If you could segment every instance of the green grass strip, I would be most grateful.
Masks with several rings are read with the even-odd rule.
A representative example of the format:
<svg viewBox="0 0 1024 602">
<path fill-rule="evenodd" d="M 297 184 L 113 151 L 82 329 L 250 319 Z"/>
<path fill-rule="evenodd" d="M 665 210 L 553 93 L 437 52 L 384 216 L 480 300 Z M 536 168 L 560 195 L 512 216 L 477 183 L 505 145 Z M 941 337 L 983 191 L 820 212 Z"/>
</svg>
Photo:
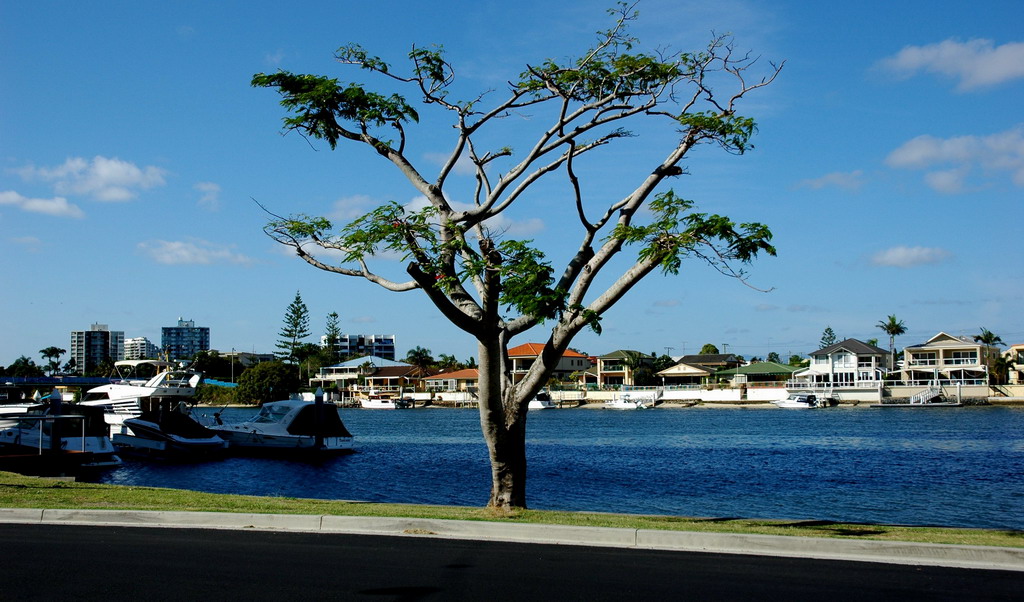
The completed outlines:
<svg viewBox="0 0 1024 602">
<path fill-rule="evenodd" d="M 733 518 L 707 518 L 534 510 L 519 510 L 502 514 L 485 508 L 374 503 L 282 497 L 265 497 L 206 493 L 175 489 L 97 484 L 30 477 L 0 471 L 0 508 L 148 510 L 390 517 L 487 521 L 509 523 L 525 523 L 717 533 L 736 533 L 1006 547 L 1024 547 L 1024 531 L 843 523 L 808 520 L 768 520 Z"/>
</svg>

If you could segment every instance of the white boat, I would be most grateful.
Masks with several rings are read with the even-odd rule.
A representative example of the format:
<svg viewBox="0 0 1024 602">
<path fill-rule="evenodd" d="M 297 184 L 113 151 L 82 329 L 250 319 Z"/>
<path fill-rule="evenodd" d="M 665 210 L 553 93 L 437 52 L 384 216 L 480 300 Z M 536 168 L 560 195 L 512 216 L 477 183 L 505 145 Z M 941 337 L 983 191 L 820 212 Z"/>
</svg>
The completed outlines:
<svg viewBox="0 0 1024 602">
<path fill-rule="evenodd" d="M 110 440 L 109 427 L 104 420 L 102 410 L 85 406 L 65 404 L 60 401 L 60 393 L 55 390 L 42 409 L 19 415 L 8 415 L 8 418 L 16 421 L 14 425 L 0 430 L 0 445 L 7 451 L 42 454 L 53 451 L 82 453 L 85 459 L 80 466 L 87 468 L 103 468 L 120 466 L 122 462 Z"/>
<path fill-rule="evenodd" d="M 557 404 L 551 400 L 550 396 L 545 390 L 541 390 L 534 398 L 529 401 L 528 406 L 528 410 L 539 410 L 556 408 Z"/>
<path fill-rule="evenodd" d="M 183 400 L 173 404 L 172 400 L 168 398 L 152 404 L 149 409 L 145 409 L 139 417 L 125 419 L 121 432 L 115 433 L 112 438 L 115 445 L 134 452 L 168 457 L 208 455 L 223 451 L 229 444 L 214 431 L 207 428 L 193 418 L 189 407 Z"/>
<path fill-rule="evenodd" d="M 42 410 L 44 406 L 40 395 L 37 391 L 33 398 L 27 398 L 21 390 L 11 385 L 4 385 L 0 387 L 0 428 L 7 428 L 12 426 L 16 423 L 15 416 L 38 410 Z"/>
<path fill-rule="evenodd" d="M 196 388 L 202 381 L 202 373 L 193 370 L 179 369 L 175 363 L 153 360 L 125 360 L 114 363 L 120 377 L 112 383 L 93 388 L 87 391 L 79 403 L 86 406 L 102 407 L 105 411 L 107 423 L 116 428 L 120 427 L 126 419 L 139 417 L 143 412 L 143 400 L 164 398 L 187 399 L 194 396 Z M 142 366 L 151 366 L 157 370 L 157 374 L 146 380 L 133 377 Z"/>
<path fill-rule="evenodd" d="M 388 393 L 380 393 L 374 390 L 370 390 L 359 396 L 360 407 L 364 409 L 407 409 L 415 407 L 414 401 L 410 398 L 396 397 Z"/>
<path fill-rule="evenodd" d="M 633 410 L 636 409 L 646 409 L 654 407 L 654 398 L 651 396 L 641 396 L 630 393 L 622 393 L 621 395 L 605 402 L 604 407 L 611 409 Z"/>
<path fill-rule="evenodd" d="M 796 393 L 791 393 L 787 398 L 770 402 L 780 408 L 791 409 L 808 409 L 829 407 L 836 404 L 833 400 L 826 398 L 818 398 L 815 394 L 798 392 Z"/>
<path fill-rule="evenodd" d="M 230 448 L 241 448 L 253 450 L 340 452 L 351 450 L 354 439 L 343 423 L 334 404 L 300 400 L 284 400 L 265 403 L 258 414 L 250 420 L 236 424 L 215 424 L 208 427 L 229 443 Z"/>
</svg>

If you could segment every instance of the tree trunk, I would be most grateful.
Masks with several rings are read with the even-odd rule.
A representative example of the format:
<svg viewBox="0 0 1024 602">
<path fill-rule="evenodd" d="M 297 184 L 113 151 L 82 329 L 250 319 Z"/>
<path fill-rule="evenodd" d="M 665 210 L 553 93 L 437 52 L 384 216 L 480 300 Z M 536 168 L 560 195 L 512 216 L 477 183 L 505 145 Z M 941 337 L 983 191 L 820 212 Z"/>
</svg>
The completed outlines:
<svg viewBox="0 0 1024 602">
<path fill-rule="evenodd" d="M 479 341 L 480 367 L 479 390 L 478 394 L 481 426 L 488 449 L 491 467 L 492 483 L 488 507 L 506 509 L 526 507 L 526 477 L 527 471 L 525 437 L 526 431 L 526 411 L 511 398 L 511 380 L 503 378 L 503 347 L 496 336 L 493 340 Z"/>
</svg>

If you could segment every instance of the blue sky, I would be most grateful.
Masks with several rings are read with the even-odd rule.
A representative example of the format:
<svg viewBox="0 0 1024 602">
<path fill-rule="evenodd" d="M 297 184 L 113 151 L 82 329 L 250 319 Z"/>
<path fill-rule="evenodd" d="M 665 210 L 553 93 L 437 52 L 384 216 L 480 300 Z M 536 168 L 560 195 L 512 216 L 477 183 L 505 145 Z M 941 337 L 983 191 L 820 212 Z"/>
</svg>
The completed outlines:
<svg viewBox="0 0 1024 602">
<path fill-rule="evenodd" d="M 305 265 L 261 232 L 266 216 L 252 199 L 281 214 L 304 212 L 343 220 L 386 201 L 415 202 L 417 193 L 384 162 L 355 147 L 330 147 L 282 133 L 277 95 L 248 86 L 253 73 L 285 69 L 373 83 L 368 74 L 334 62 L 333 51 L 353 41 L 398 65 L 412 45 L 443 44 L 463 90 L 497 91 L 529 62 L 578 55 L 608 23 L 603 3 L 592 2 L 448 2 L 443 12 L 423 2 L 114 2 L 4 2 L 0 18 L 0 267 L 4 276 L 0 364 L 51 346 L 70 348 L 69 333 L 96 322 L 159 343 L 160 326 L 174 325 L 179 316 L 210 328 L 213 348 L 270 352 L 297 289 L 310 309 L 313 334 L 321 335 L 328 312 L 338 311 L 344 332 L 397 334 L 400 354 L 417 345 L 464 359 L 477 353 L 472 340 L 446 323 L 419 293 L 391 294 L 364 281 L 323 273 Z M 776 84 L 750 96 L 740 110 L 759 122 L 754 151 L 738 157 L 704 146 L 685 161 L 691 175 L 675 180 L 674 189 L 706 211 L 771 225 L 779 257 L 758 259 L 749 269 L 753 289 L 697 264 L 686 265 L 678 277 L 650 276 L 604 318 L 604 335 L 581 334 L 573 346 L 594 355 L 622 348 L 693 354 L 707 341 L 748 357 L 813 351 L 827 325 L 842 337 L 887 339 L 875 324 L 893 313 L 909 327 L 898 346 L 924 341 L 939 331 L 970 335 L 988 327 L 1009 343 L 1024 342 L 1021 308 L 1024 284 L 1016 247 L 1022 232 L 1024 173 L 1024 6 L 1018 1 L 961 3 L 641 0 L 635 33 L 645 48 L 700 49 L 713 31 L 733 33 L 737 47 L 786 65 Z M 525 203 L 509 222 L 510 232 L 535 240 L 558 263 L 571 222 L 562 220 L 563 202 Z M 640 151 L 612 149 L 588 165 L 594 185 L 614 193 L 650 168 Z M 426 169 L 451 147 L 450 128 L 429 116 L 414 131 L 410 157 Z M 543 341 L 540 329 L 514 342 Z"/>
</svg>

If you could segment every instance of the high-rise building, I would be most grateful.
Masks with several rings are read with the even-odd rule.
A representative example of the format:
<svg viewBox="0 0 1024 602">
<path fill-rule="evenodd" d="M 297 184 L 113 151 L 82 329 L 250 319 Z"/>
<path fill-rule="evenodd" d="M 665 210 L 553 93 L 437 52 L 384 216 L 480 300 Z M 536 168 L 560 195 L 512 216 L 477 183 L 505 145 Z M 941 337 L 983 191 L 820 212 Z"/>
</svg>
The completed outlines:
<svg viewBox="0 0 1024 602">
<path fill-rule="evenodd" d="M 158 358 L 159 352 L 159 348 L 145 337 L 127 338 L 124 343 L 124 359 L 128 360 L 147 359 L 153 359 Z"/>
<path fill-rule="evenodd" d="M 161 350 L 168 355 L 168 359 L 175 360 L 190 360 L 197 352 L 210 350 L 210 327 L 196 327 L 193 320 L 185 321 L 180 316 L 176 326 L 168 327 L 162 327 L 161 338 Z"/>
<path fill-rule="evenodd" d="M 340 357 L 361 356 L 370 355 L 389 360 L 395 360 L 395 349 L 396 339 L 395 335 L 388 335 L 344 334 L 340 334 L 335 345 L 335 350 Z M 327 346 L 327 336 L 321 336 L 321 346 Z"/>
<path fill-rule="evenodd" d="M 93 371 L 106 360 L 118 361 L 124 359 L 124 331 L 110 331 L 107 324 L 93 323 L 88 331 L 71 331 L 71 349 L 70 356 L 75 364 L 75 370 L 79 373 L 84 375 Z"/>
</svg>

